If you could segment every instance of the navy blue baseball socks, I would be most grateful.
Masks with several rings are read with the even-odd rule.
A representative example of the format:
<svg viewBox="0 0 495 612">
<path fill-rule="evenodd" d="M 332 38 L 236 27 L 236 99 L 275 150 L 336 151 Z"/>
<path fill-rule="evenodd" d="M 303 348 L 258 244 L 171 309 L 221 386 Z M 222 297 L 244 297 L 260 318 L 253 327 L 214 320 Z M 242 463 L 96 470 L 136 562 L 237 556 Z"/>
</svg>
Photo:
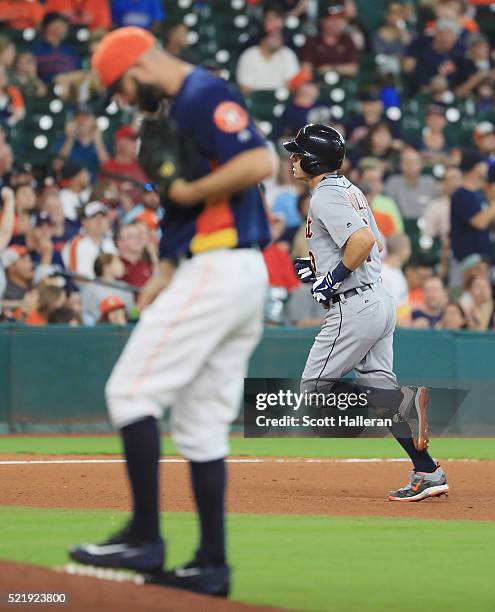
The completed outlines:
<svg viewBox="0 0 495 612">
<path fill-rule="evenodd" d="M 69 550 L 69 555 L 72 560 L 85 565 L 91 565 L 101 567 L 135 570 L 139 572 L 157 572 L 162 570 L 165 552 L 164 541 L 160 538 L 150 541 L 143 540 L 135 536 L 131 526 L 127 525 L 120 531 L 101 544 L 82 544 Z"/>
<path fill-rule="evenodd" d="M 228 597 L 230 589 L 230 581 L 231 573 L 229 567 L 225 565 L 219 566 L 198 565 L 195 560 L 190 563 L 173 570 L 155 574 L 144 574 L 145 583 L 160 585 L 217 597 Z"/>
<path fill-rule="evenodd" d="M 122 428 L 121 432 L 126 460 L 127 471 L 132 493 L 133 507 L 132 530 L 135 535 L 147 541 L 153 541 L 158 539 L 160 534 L 159 525 L 159 469 L 160 447 L 160 432 L 158 420 L 150 416 Z"/>
<path fill-rule="evenodd" d="M 82 564 L 104 567 L 130 569 L 142 572 L 154 572 L 162 569 L 164 560 L 164 543 L 160 536 L 159 523 L 159 480 L 158 475 L 160 451 L 160 434 L 158 421 L 151 416 L 121 428 L 128 476 L 132 492 L 133 506 L 133 516 L 127 525 L 120 531 L 101 544 L 85 544 L 72 548 L 69 552 L 71 559 Z"/>
<path fill-rule="evenodd" d="M 200 521 L 200 546 L 196 553 L 196 562 L 201 565 L 208 566 L 224 566 L 226 562 L 225 541 L 225 497 L 227 478 L 225 462 L 223 458 L 217 460 L 205 462 L 190 462 L 190 473 L 193 490 Z"/>
</svg>

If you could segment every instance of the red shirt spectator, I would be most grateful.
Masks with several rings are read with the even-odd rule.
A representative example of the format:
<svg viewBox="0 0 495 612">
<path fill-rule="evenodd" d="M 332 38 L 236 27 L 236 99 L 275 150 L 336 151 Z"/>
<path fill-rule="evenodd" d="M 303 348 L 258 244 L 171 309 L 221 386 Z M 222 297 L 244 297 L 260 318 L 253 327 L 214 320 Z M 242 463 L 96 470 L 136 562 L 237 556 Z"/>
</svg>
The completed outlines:
<svg viewBox="0 0 495 612">
<path fill-rule="evenodd" d="M 138 287 L 142 287 L 151 277 L 153 273 L 153 265 L 150 259 L 143 251 L 138 233 L 138 228 L 133 224 L 128 224 L 120 227 L 116 235 L 115 240 L 119 253 L 121 259 L 125 269 L 125 273 L 121 280 L 131 285 Z"/>
<path fill-rule="evenodd" d="M 143 170 L 137 160 L 137 135 L 131 125 L 124 125 L 115 132 L 115 156 L 110 159 L 102 165 L 102 176 L 118 182 L 129 181 L 129 180 L 143 183 L 147 182 L 147 178 Z"/>
<path fill-rule="evenodd" d="M 287 251 L 282 248 L 279 244 L 275 243 L 267 247 L 263 251 L 263 255 L 268 272 L 270 287 L 282 287 L 290 291 L 296 289 L 300 283 L 291 259 Z"/>
<path fill-rule="evenodd" d="M 302 49 L 300 59 L 303 70 L 310 70 L 322 72 L 333 70 L 343 76 L 355 76 L 358 68 L 358 51 L 351 37 L 344 32 L 347 24 L 344 6 L 334 6 L 329 9 L 329 13 L 322 18 L 320 29 L 320 33 L 308 40 Z"/>
<path fill-rule="evenodd" d="M 112 24 L 111 19 L 111 14 L 108 0 L 46 0 L 45 9 L 47 13 L 53 12 L 62 14 L 67 17 L 72 24 L 88 26 L 91 29 L 101 28 L 106 30 L 110 28 Z"/>
</svg>

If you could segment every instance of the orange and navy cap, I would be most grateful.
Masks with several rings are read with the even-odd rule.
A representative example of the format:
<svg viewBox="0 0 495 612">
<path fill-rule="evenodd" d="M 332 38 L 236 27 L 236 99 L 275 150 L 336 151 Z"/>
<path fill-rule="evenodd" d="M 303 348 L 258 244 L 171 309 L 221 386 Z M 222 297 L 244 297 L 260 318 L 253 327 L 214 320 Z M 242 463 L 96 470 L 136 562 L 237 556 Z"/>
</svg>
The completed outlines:
<svg viewBox="0 0 495 612">
<path fill-rule="evenodd" d="M 113 311 L 120 309 L 125 307 L 124 301 L 120 297 L 115 295 L 111 295 L 101 301 L 100 306 L 100 310 L 103 316 Z"/>
<path fill-rule="evenodd" d="M 128 26 L 113 31 L 105 35 L 94 52 L 91 60 L 92 68 L 97 74 L 101 82 L 105 87 L 109 87 L 117 82 L 142 54 L 157 44 L 157 39 L 148 31 L 135 26 Z"/>
</svg>

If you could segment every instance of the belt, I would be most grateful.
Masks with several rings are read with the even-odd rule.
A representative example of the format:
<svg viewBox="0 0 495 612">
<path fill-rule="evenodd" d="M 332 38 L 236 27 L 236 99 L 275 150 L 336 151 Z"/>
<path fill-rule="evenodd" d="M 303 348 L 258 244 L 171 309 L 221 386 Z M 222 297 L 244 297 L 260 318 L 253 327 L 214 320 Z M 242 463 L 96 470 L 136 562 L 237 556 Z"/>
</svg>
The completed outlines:
<svg viewBox="0 0 495 612">
<path fill-rule="evenodd" d="M 333 295 L 331 299 L 331 303 L 337 303 L 345 300 L 355 295 L 368 290 L 372 288 L 374 284 L 367 284 L 360 287 L 351 289 L 347 291 Z"/>
</svg>

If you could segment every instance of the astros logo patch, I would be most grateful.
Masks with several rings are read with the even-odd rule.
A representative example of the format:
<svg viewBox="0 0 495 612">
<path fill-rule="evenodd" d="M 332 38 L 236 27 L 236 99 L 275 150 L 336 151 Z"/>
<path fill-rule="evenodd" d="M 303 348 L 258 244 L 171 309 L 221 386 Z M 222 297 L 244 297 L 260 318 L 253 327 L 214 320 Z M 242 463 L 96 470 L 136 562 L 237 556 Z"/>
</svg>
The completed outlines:
<svg viewBox="0 0 495 612">
<path fill-rule="evenodd" d="M 247 112 L 238 104 L 232 101 L 224 101 L 215 108 L 213 116 L 214 122 L 217 128 L 226 133 L 235 133 L 247 127 L 249 122 L 249 118 Z"/>
</svg>

